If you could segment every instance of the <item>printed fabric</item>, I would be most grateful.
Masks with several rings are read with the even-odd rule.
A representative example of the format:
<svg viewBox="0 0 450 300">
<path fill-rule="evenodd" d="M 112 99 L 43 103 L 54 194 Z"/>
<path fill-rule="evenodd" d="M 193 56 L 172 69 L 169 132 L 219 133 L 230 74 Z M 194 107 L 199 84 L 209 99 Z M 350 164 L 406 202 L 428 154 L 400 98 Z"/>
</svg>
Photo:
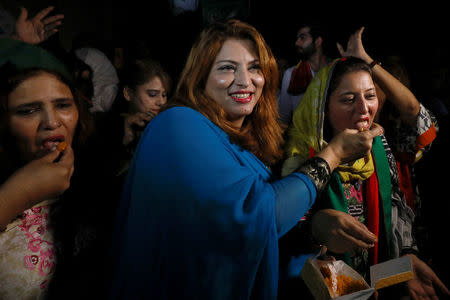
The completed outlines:
<svg viewBox="0 0 450 300">
<path fill-rule="evenodd" d="M 55 263 L 55 255 L 52 230 L 49 226 L 49 220 L 50 204 L 54 201 L 44 201 L 27 210 L 18 218 L 9 224 L 4 232 L 0 233 L 0 299 L 5 300 L 12 300 L 45 299 L 45 296 L 49 282 L 51 279 Z"/>
<path fill-rule="evenodd" d="M 307 159 L 327 145 L 323 138 L 324 115 L 326 94 L 334 66 L 340 60 L 338 59 L 331 64 L 321 69 L 316 75 L 303 96 L 302 101 L 294 113 L 292 125 L 290 129 L 287 149 L 288 159 L 283 163 L 282 175 L 285 176 L 297 168 Z M 412 226 L 414 219 L 414 213 L 406 203 L 406 199 L 399 186 L 399 178 L 396 160 L 386 138 L 383 134 L 377 143 L 381 146 L 384 159 L 374 158 L 375 168 L 378 172 L 381 159 L 388 168 L 387 174 L 388 180 L 382 176 L 378 176 L 378 180 L 385 181 L 379 184 L 383 193 L 382 183 L 386 188 L 389 184 L 390 192 L 390 199 L 383 199 L 384 203 L 380 202 L 380 210 L 384 205 L 384 222 L 391 222 L 391 231 L 387 232 L 388 242 L 391 257 L 398 257 L 403 249 L 417 249 L 412 232 Z M 406 134 L 397 138 L 396 148 L 411 154 L 414 160 L 420 159 L 424 151 L 428 150 L 436 132 L 436 125 L 428 112 L 422 105 L 417 123 L 417 128 L 413 128 L 408 131 L 401 131 Z M 392 207 L 388 213 L 387 203 Z M 339 210 L 348 211 L 348 206 Z M 390 133 L 395 135 L 398 131 Z"/>
</svg>

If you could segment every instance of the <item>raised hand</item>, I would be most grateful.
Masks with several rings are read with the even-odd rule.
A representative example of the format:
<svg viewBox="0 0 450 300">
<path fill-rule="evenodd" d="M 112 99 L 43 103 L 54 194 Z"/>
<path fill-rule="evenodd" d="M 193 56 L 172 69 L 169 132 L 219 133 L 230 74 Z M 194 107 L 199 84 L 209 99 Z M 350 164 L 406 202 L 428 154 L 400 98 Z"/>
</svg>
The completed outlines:
<svg viewBox="0 0 450 300">
<path fill-rule="evenodd" d="M 47 16 L 54 8 L 52 5 L 38 12 L 34 17 L 28 19 L 28 10 L 22 7 L 20 14 L 16 22 L 16 32 L 13 37 L 20 40 L 30 44 L 38 44 L 48 39 L 52 35 L 58 31 L 58 27 L 63 23 L 61 21 L 64 17 L 64 15 L 60 14 L 48 17 Z"/>
<path fill-rule="evenodd" d="M 351 56 L 360 58 L 367 62 L 371 62 L 371 58 L 370 57 L 365 50 L 363 46 L 362 39 L 362 34 L 365 28 L 363 26 L 359 29 L 349 37 L 349 39 L 347 43 L 346 49 L 344 49 L 342 45 L 339 43 L 337 43 L 337 47 L 339 52 L 341 56 L 346 57 Z"/>
</svg>

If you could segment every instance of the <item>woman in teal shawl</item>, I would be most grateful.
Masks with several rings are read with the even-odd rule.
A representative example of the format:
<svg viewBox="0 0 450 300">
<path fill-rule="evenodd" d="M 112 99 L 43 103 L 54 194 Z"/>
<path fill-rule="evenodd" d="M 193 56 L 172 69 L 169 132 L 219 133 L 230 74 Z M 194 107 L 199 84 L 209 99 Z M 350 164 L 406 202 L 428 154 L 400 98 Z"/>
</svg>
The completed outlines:
<svg viewBox="0 0 450 300">
<path fill-rule="evenodd" d="M 333 254 L 337 254 L 359 272 L 366 276 L 370 265 L 403 255 L 411 255 L 416 277 L 408 282 L 409 293 L 413 296 L 436 296 L 434 286 L 438 286 L 443 292 L 448 293 L 447 289 L 431 269 L 416 256 L 417 250 L 412 231 L 414 216 L 399 188 L 395 160 L 384 136 L 378 136 L 373 140 L 371 153 L 365 157 L 350 163 L 342 164 L 335 169 L 327 188 L 302 224 L 301 230 L 309 232 L 313 240 L 320 244 L 324 244 Z M 321 70 L 310 85 L 294 114 L 292 127 L 289 132 L 288 151 L 289 158 L 284 163 L 282 172 L 285 177 L 306 159 L 325 148 L 330 138 L 343 131 L 365 131 L 377 126 L 373 121 L 378 109 L 377 89 L 379 85 L 400 112 L 401 121 L 415 130 L 415 158 L 420 158 L 435 136 L 437 130 L 432 118 L 411 92 L 370 57 L 363 48 L 361 38 L 363 28 L 351 36 L 346 51 L 339 45 L 339 49 L 344 58 L 336 60 Z"/>
<path fill-rule="evenodd" d="M 291 229 L 311 206 L 324 180 L 341 160 L 348 161 L 356 152 L 367 154 L 374 136 L 381 134 L 380 128 L 362 133 L 345 134 L 330 142 L 329 146 L 288 176 L 279 180 L 270 169 L 284 155 L 281 146 L 283 138 L 276 107 L 276 87 L 278 80 L 275 58 L 259 32 L 252 26 L 236 20 L 231 20 L 224 23 L 212 24 L 204 29 L 192 47 L 176 89 L 175 96 L 167 107 L 150 122 L 140 139 L 130 167 L 118 211 L 115 232 L 111 247 L 113 263 L 110 299 L 277 299 L 279 260 L 277 239 Z"/>
</svg>

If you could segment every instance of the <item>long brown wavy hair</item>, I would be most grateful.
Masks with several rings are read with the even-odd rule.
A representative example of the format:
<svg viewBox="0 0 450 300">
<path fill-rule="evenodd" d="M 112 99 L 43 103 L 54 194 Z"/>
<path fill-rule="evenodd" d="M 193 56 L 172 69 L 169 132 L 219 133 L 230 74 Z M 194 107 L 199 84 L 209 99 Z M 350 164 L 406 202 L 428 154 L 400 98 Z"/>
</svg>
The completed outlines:
<svg viewBox="0 0 450 300">
<path fill-rule="evenodd" d="M 282 129 L 280 125 L 276 97 L 276 93 L 278 82 L 278 71 L 276 61 L 271 50 L 260 33 L 253 26 L 238 20 L 232 19 L 225 22 L 211 24 L 202 31 L 192 47 L 181 75 L 173 99 L 169 102 L 167 107 L 178 106 L 185 106 L 190 107 L 202 113 L 210 120 L 224 130 L 230 137 L 231 141 L 252 152 L 261 160 L 268 165 L 272 165 L 282 158 L 282 146 L 283 140 Z M 252 113 L 246 117 L 241 128 L 236 128 L 226 119 L 226 114 L 221 105 L 216 102 L 207 95 L 205 91 L 206 82 L 214 62 L 224 43 L 228 39 L 250 40 L 254 45 L 256 52 L 265 81 L 262 94 Z"/>
</svg>

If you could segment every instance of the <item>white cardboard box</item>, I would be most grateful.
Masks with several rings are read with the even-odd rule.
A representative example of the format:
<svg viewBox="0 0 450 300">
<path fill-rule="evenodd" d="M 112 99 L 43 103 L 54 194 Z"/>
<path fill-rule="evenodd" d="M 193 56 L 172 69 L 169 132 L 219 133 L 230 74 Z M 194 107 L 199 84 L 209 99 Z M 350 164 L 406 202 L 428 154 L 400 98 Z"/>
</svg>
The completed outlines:
<svg viewBox="0 0 450 300">
<path fill-rule="evenodd" d="M 326 284 L 323 276 L 316 261 L 316 257 L 312 257 L 308 258 L 301 272 L 301 276 L 316 300 L 327 300 L 331 299 L 338 300 L 349 300 L 353 299 L 364 300 L 369 298 L 373 294 L 375 290 L 403 282 L 412 279 L 414 276 L 412 268 L 411 256 L 404 256 L 399 258 L 394 259 L 372 266 L 370 270 L 371 285 L 368 284 L 361 275 L 341 260 L 335 261 L 333 263 L 338 275 L 344 274 L 351 277 L 356 280 L 362 280 L 367 288 L 363 290 L 349 294 L 333 298 Z"/>
</svg>

